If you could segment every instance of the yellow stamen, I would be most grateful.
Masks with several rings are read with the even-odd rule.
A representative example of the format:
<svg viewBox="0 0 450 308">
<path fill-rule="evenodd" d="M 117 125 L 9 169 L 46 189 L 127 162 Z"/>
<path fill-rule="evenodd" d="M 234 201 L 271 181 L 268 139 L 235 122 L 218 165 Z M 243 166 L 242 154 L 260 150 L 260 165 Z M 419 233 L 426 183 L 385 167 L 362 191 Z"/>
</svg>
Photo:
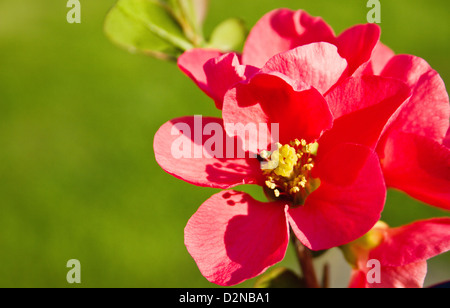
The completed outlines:
<svg viewBox="0 0 450 308">
<path fill-rule="evenodd" d="M 306 196 L 318 187 L 321 182 L 317 179 L 313 179 L 310 175 L 311 171 L 314 167 L 314 159 L 316 155 L 318 147 L 318 143 L 307 143 L 304 139 L 300 140 L 296 139 L 288 144 L 282 145 L 277 143 L 277 150 L 271 153 L 266 151 L 260 152 L 260 157 L 266 160 L 261 163 L 261 167 L 267 176 L 265 184 L 268 189 L 269 195 L 275 198 L 283 197 L 291 199 L 294 204 L 303 204 Z"/>
<path fill-rule="evenodd" d="M 274 193 L 277 198 L 280 196 L 280 193 L 278 189 L 276 189 L 275 188 Z"/>
</svg>

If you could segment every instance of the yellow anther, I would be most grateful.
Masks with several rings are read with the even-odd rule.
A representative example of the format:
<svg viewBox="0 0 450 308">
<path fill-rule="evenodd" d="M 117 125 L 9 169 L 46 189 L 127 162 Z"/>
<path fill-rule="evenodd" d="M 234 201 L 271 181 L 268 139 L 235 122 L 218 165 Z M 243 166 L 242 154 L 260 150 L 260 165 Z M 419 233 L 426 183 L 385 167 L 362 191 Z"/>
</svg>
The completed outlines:
<svg viewBox="0 0 450 308">
<path fill-rule="evenodd" d="M 306 170 L 311 171 L 314 166 L 314 164 L 310 163 L 308 164 L 303 165 L 303 169 Z"/>
<path fill-rule="evenodd" d="M 300 188 L 296 186 L 292 188 L 291 187 L 290 192 L 292 194 L 294 194 L 300 191 Z"/>
<path fill-rule="evenodd" d="M 295 148 L 292 147 L 288 145 L 282 145 L 278 150 L 278 156 L 279 162 L 278 167 L 274 170 L 275 174 L 288 178 L 292 175 L 294 167 L 298 160 L 298 159 Z"/>
<path fill-rule="evenodd" d="M 305 147 L 305 152 L 311 154 L 316 155 L 317 153 L 318 148 L 318 144 L 316 141 L 315 143 L 311 143 L 306 145 L 307 146 L 303 146 Z"/>
<path fill-rule="evenodd" d="M 264 159 L 268 159 L 270 156 L 270 152 L 266 150 L 263 150 L 262 152 L 261 150 L 260 157 Z"/>
<path fill-rule="evenodd" d="M 266 181 L 265 182 L 266 186 L 271 189 L 275 189 L 276 188 L 276 184 L 268 180 Z"/>
</svg>

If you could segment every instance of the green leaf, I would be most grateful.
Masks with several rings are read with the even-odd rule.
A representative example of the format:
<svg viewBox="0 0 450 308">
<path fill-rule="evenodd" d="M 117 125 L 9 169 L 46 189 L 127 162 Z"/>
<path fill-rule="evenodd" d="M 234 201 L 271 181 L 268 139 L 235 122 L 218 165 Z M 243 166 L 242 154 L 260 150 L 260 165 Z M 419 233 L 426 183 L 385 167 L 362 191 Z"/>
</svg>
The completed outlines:
<svg viewBox="0 0 450 308">
<path fill-rule="evenodd" d="M 296 274 L 292 271 L 286 268 L 282 267 L 278 267 L 269 272 L 262 275 L 260 277 L 256 282 L 254 286 L 256 288 L 304 288 L 305 286 L 301 278 Z"/>
<path fill-rule="evenodd" d="M 186 37 L 197 47 L 201 47 L 204 43 L 203 32 L 203 22 L 206 16 L 207 8 L 210 0 L 159 0 L 164 2 L 171 10 L 173 14 L 180 24 Z"/>
<path fill-rule="evenodd" d="M 106 16 L 104 27 L 104 31 L 111 41 L 131 52 L 138 52 L 160 57 L 176 57 L 185 50 L 191 49 L 193 46 L 185 37 L 182 28 L 172 14 L 170 8 L 161 1 L 155 0 L 119 0 Z"/>
<path fill-rule="evenodd" d="M 221 50 L 225 52 L 232 51 L 241 51 L 247 36 L 248 32 L 242 20 L 234 18 L 232 18 L 224 21 L 217 26 L 214 30 L 212 34 L 209 42 L 208 47 L 217 49 Z"/>
</svg>

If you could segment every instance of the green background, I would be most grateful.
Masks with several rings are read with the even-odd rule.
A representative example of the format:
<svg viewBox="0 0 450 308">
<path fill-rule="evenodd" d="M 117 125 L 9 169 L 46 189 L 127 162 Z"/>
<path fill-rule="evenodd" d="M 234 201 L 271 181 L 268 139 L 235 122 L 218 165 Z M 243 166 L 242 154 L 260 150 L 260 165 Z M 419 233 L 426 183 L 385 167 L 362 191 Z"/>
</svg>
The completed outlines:
<svg viewBox="0 0 450 308">
<path fill-rule="evenodd" d="M 164 122 L 179 116 L 196 114 L 219 115 L 213 104 L 174 64 L 128 53 L 111 44 L 101 31 L 105 15 L 114 2 L 110 0 L 81 0 L 82 8 L 81 24 L 67 24 L 66 0 L 1 0 L 0 8 L 0 287 L 74 287 L 66 282 L 66 262 L 70 259 L 81 260 L 81 287 L 213 287 L 199 272 L 183 243 L 183 229 L 188 219 L 215 190 L 195 187 L 166 174 L 155 162 L 152 145 L 154 133 Z M 446 0 L 382 1 L 382 40 L 396 52 L 414 54 L 424 58 L 438 71 L 446 82 L 450 82 L 450 43 L 450 6 Z M 265 13 L 277 7 L 302 8 L 315 16 L 322 16 L 338 33 L 355 24 L 366 22 L 366 1 L 212 0 L 204 31 L 209 34 L 216 24 L 229 17 L 241 17 L 250 28 Z M 417 202 L 399 192 L 390 192 L 383 219 L 395 227 L 417 219 L 448 215 L 448 213 Z M 332 286 L 346 286 L 349 269 L 342 262 L 340 253 L 332 250 L 318 261 L 334 264 Z M 448 254 L 431 259 L 426 285 L 450 278 L 450 259 Z M 289 249 L 282 265 L 298 270 L 293 251 Z M 252 286 L 254 279 L 239 285 L 245 287 Z"/>
</svg>

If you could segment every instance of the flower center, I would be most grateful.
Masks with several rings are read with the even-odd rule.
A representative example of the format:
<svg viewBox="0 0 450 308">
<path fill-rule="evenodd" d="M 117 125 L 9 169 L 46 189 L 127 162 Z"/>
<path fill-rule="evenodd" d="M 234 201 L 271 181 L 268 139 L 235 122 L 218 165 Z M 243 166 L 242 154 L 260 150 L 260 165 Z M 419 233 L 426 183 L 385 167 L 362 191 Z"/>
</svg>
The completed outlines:
<svg viewBox="0 0 450 308">
<path fill-rule="evenodd" d="M 269 199 L 276 200 L 285 199 L 291 201 L 293 205 L 303 205 L 306 197 L 320 185 L 320 180 L 311 177 L 311 171 L 314 166 L 314 160 L 317 154 L 318 142 L 308 144 L 305 140 L 296 140 L 286 145 L 277 144 L 277 149 L 271 153 L 267 151 L 262 151 L 259 156 L 262 161 L 261 168 L 266 178 L 264 190 Z"/>
</svg>

